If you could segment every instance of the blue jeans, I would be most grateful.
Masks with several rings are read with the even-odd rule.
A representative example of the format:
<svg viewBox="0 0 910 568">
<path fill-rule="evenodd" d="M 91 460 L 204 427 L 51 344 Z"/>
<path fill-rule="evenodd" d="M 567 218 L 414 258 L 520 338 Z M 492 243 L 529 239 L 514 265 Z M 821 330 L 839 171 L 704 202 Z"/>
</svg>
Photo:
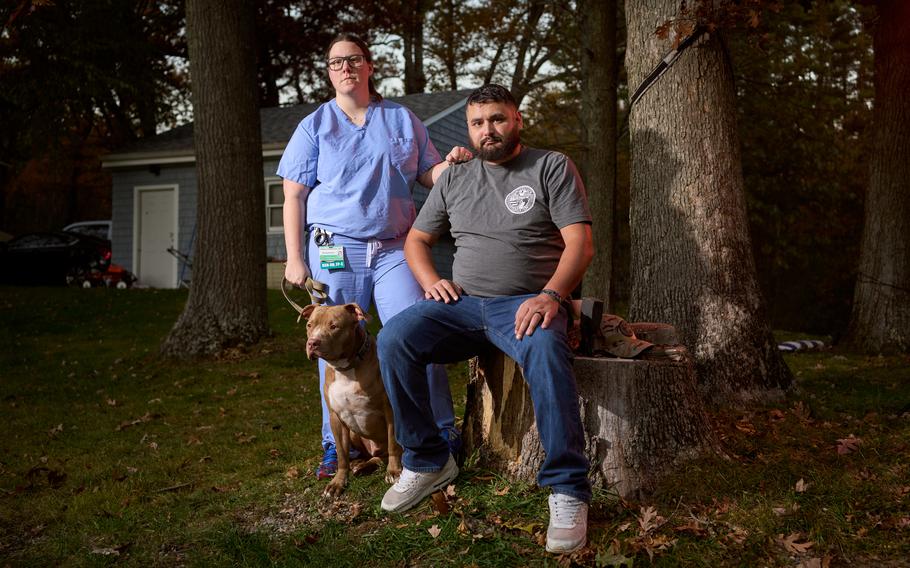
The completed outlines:
<svg viewBox="0 0 910 568">
<path fill-rule="evenodd" d="M 347 303 L 357 303 L 365 310 L 369 310 L 371 303 L 375 301 L 380 321 L 384 323 L 406 308 L 424 299 L 424 292 L 413 276 L 404 258 L 403 249 L 404 238 L 382 241 L 381 245 L 368 266 L 366 261 L 368 245 L 367 241 L 337 235 L 333 237 L 334 244 L 344 246 L 345 268 L 334 270 L 324 270 L 319 267 L 318 248 L 310 237 L 308 247 L 308 262 L 313 278 L 328 285 L 328 305 L 337 305 Z M 446 372 L 442 365 L 429 368 L 430 405 L 437 426 L 442 429 L 454 428 L 454 410 Z M 335 444 L 329 421 L 329 414 L 324 398 L 325 362 L 319 358 L 320 395 L 322 406 L 322 445 Z"/>
<path fill-rule="evenodd" d="M 447 445 L 434 421 L 427 384 L 426 367 L 428 363 L 451 363 L 464 360 L 495 347 L 516 361 L 522 368 L 529 388 L 539 434 L 546 456 L 538 474 L 538 485 L 587 501 L 591 498 L 591 489 L 587 474 L 589 465 L 584 453 L 584 439 L 579 410 L 577 391 L 566 334 L 567 316 L 562 307 L 547 329 L 538 329 L 530 336 L 517 341 L 514 331 L 515 314 L 520 304 L 534 295 L 482 298 L 463 295 L 457 302 L 447 304 L 430 300 L 420 302 L 401 312 L 386 323 L 378 338 L 379 359 L 384 383 L 394 412 L 396 436 L 403 449 L 403 465 L 413 471 L 437 471 L 445 464 L 449 454 Z"/>
</svg>

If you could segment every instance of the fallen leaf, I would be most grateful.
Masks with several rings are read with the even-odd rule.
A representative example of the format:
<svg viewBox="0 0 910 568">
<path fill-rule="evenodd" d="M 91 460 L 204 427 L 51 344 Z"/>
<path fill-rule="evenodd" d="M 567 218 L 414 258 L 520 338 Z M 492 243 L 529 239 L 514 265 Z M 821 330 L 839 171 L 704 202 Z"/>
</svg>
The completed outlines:
<svg viewBox="0 0 910 568">
<path fill-rule="evenodd" d="M 536 529 L 543 527 L 540 523 L 533 522 L 529 523 L 510 522 L 506 522 L 502 524 L 505 528 L 512 530 L 516 530 L 524 532 L 528 534 L 533 535 Z"/>
<path fill-rule="evenodd" d="M 805 480 L 801 478 L 796 482 L 795 487 L 795 491 L 798 493 L 802 493 L 806 491 L 809 485 L 809 484 L 804 481 Z"/>
<path fill-rule="evenodd" d="M 498 496 L 503 496 L 509 493 L 510 489 L 511 488 L 507 485 L 502 488 L 503 489 L 495 490 L 494 489 L 493 493 Z"/>
<path fill-rule="evenodd" d="M 783 535 L 778 535 L 778 542 L 788 553 L 797 554 L 804 554 L 815 544 L 812 541 L 798 542 L 806 537 L 801 533 L 793 533 L 784 538 Z"/>
<path fill-rule="evenodd" d="M 781 410 L 777 409 L 773 409 L 769 411 L 769 417 L 772 422 L 777 422 L 781 421 L 785 419 L 785 414 Z"/>
<path fill-rule="evenodd" d="M 441 529 L 437 526 L 439 525 L 434 524 L 427 530 L 434 539 L 438 537 L 441 532 Z"/>
<path fill-rule="evenodd" d="M 455 486 L 450 484 L 446 489 L 445 494 L 447 498 L 454 498 L 456 494 L 456 491 Z"/>
<path fill-rule="evenodd" d="M 847 438 L 837 439 L 838 444 L 836 448 L 839 455 L 847 455 L 857 450 L 862 443 L 862 439 L 856 437 L 851 433 Z"/>
<path fill-rule="evenodd" d="M 808 423 L 812 422 L 811 417 L 811 412 L 807 406 L 801 401 L 798 401 L 791 409 L 791 413 L 799 420 L 804 423 Z"/>
<path fill-rule="evenodd" d="M 821 558 L 812 558 L 804 561 L 799 564 L 797 568 L 830 568 L 831 560 L 831 556 L 825 556 Z"/>
<path fill-rule="evenodd" d="M 51 437 L 55 437 L 59 434 L 63 432 L 63 425 L 64 424 L 60 423 L 48 431 L 48 435 Z"/>
<path fill-rule="evenodd" d="M 292 466 L 285 472 L 285 477 L 289 479 L 297 479 L 299 476 L 299 471 L 297 467 L 296 466 Z"/>
<path fill-rule="evenodd" d="M 742 544 L 748 537 L 750 533 L 746 530 L 740 527 L 733 525 L 731 525 L 732 532 L 725 535 L 726 538 L 732 541 L 737 544 Z"/>
<path fill-rule="evenodd" d="M 120 423 L 115 429 L 115 431 L 121 431 L 125 429 L 139 424 L 148 422 L 155 418 L 159 417 L 161 415 L 153 415 L 147 411 L 145 414 L 138 418 L 131 420 L 127 420 Z"/>
<path fill-rule="evenodd" d="M 685 532 L 690 533 L 696 536 L 702 536 L 708 533 L 702 523 L 702 522 L 695 518 L 690 517 L 685 524 L 677 526 L 673 530 L 677 532 Z"/>
<path fill-rule="evenodd" d="M 254 435 L 248 435 L 243 432 L 237 432 L 234 434 L 236 441 L 240 444 L 245 444 L 253 442 L 257 437 Z"/>
<path fill-rule="evenodd" d="M 738 420 L 735 425 L 736 429 L 753 436 L 756 432 L 754 425 L 745 418 Z"/>
<path fill-rule="evenodd" d="M 93 554 L 101 555 L 106 556 L 120 556 L 120 551 L 115 548 L 106 547 L 108 548 L 93 548 L 91 552 Z"/>
<path fill-rule="evenodd" d="M 646 508 L 642 506 L 640 510 L 641 516 L 637 518 L 640 528 L 640 534 L 644 534 L 655 528 L 662 518 L 658 516 L 657 511 L 652 507 L 650 506 Z"/>
</svg>

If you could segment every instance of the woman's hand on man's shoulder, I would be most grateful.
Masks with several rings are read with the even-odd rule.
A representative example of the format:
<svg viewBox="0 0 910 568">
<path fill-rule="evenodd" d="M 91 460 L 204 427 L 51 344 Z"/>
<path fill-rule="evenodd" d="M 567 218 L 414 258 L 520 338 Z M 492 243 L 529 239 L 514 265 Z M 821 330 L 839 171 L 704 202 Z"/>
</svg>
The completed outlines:
<svg viewBox="0 0 910 568">
<path fill-rule="evenodd" d="M 450 152 L 445 156 L 445 161 L 452 165 L 469 161 L 474 157 L 472 152 L 467 148 L 460 146 L 454 146 Z"/>
</svg>

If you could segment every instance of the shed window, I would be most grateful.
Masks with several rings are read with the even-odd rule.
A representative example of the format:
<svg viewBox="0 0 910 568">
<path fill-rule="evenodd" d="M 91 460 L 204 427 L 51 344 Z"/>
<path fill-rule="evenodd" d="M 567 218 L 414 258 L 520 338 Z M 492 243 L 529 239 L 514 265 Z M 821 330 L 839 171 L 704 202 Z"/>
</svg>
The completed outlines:
<svg viewBox="0 0 910 568">
<path fill-rule="evenodd" d="M 283 204 L 284 200 L 283 189 L 281 180 L 270 180 L 266 182 L 266 203 L 267 225 L 269 231 L 279 231 L 283 230 Z"/>
</svg>

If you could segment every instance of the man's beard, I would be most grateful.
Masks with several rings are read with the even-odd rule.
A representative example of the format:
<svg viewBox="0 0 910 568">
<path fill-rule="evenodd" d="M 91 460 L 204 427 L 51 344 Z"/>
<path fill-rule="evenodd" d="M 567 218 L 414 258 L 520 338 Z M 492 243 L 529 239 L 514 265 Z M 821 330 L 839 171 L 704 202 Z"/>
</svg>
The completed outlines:
<svg viewBox="0 0 910 568">
<path fill-rule="evenodd" d="M 510 133 L 504 138 L 497 136 L 491 136 L 485 137 L 480 141 L 480 145 L 474 147 L 477 151 L 477 157 L 485 161 L 489 161 L 496 162 L 509 157 L 514 152 L 520 141 L 519 133 L 517 130 Z M 501 142 L 501 144 L 494 146 L 488 146 L 484 143 L 488 141 Z"/>
</svg>

